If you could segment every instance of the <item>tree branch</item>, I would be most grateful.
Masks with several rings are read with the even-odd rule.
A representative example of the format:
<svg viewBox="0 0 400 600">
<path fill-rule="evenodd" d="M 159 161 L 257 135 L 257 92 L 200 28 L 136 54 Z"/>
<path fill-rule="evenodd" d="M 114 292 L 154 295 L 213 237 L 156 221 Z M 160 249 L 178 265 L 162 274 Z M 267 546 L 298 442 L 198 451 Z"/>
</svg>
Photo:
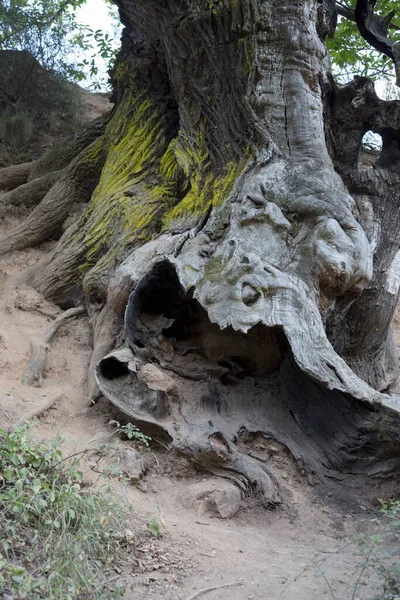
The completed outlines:
<svg viewBox="0 0 400 600">
<path fill-rule="evenodd" d="M 340 2 L 336 2 L 336 9 L 338 14 L 343 17 L 354 22 L 356 22 L 355 11 Z M 400 27 L 397 25 L 393 23 L 389 23 L 389 29 L 391 29 L 395 31 L 400 31 Z"/>
<path fill-rule="evenodd" d="M 355 22 L 355 15 L 353 10 L 345 6 L 340 3 L 336 3 L 336 7 L 337 13 L 341 16 L 346 18 L 354 22 Z"/>
<path fill-rule="evenodd" d="M 357 0 L 355 11 L 355 19 L 359 30 L 363 38 L 373 47 L 384 54 L 388 56 L 393 60 L 396 72 L 396 83 L 400 87 L 400 48 L 388 36 L 388 29 L 395 12 L 391 11 L 386 17 L 382 17 L 374 12 L 376 0 Z"/>
</svg>

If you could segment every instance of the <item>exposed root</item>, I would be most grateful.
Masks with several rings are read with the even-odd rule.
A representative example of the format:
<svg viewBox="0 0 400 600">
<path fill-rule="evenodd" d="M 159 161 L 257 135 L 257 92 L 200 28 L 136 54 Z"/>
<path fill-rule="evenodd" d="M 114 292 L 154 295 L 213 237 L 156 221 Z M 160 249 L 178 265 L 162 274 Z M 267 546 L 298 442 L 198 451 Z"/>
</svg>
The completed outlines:
<svg viewBox="0 0 400 600">
<path fill-rule="evenodd" d="M 11 231 L 0 238 L 0 256 L 9 252 L 35 246 L 46 240 L 51 238 L 60 228 L 61 224 L 68 215 L 70 208 L 70 192 L 72 187 L 65 176 L 48 193 L 37 208 L 21 223 Z"/>
<path fill-rule="evenodd" d="M 105 158 L 99 139 L 81 153 L 70 165 L 57 183 L 53 186 L 40 203 L 21 224 L 0 238 L 0 256 L 16 249 L 22 249 L 37 245 L 53 236 L 56 232 L 60 231 L 61 225 L 76 204 L 88 202 L 98 181 Z"/>
<path fill-rule="evenodd" d="M 18 165 L 14 165 L 0 169 L 0 190 L 12 190 L 26 183 L 31 170 L 35 163 L 30 161 L 29 163 L 22 163 Z"/>
<path fill-rule="evenodd" d="M 206 312 L 193 297 L 193 291 L 185 292 L 171 263 L 161 259 L 139 281 L 129 299 L 125 317 L 125 344 L 120 346 L 121 338 L 114 340 L 118 348 L 101 360 L 96 369 L 97 382 L 103 394 L 126 415 L 158 435 L 167 437 L 174 448 L 213 474 L 231 479 L 244 493 L 257 496 L 265 507 L 273 507 L 283 502 L 278 480 L 280 472 L 271 455 L 264 462 L 256 460 L 237 442 L 241 432 L 258 433 L 280 445 L 295 469 L 312 483 L 320 482 L 327 486 L 338 480 L 349 488 L 362 488 L 366 477 L 380 477 L 378 486 L 384 480 L 390 490 L 395 486 L 394 478 L 400 463 L 400 451 L 396 431 L 400 418 L 398 413 L 390 409 L 388 399 L 382 397 L 382 407 L 314 380 L 299 367 L 282 328 L 255 325 L 245 335 L 227 326 L 223 331 L 211 322 Z M 112 322 L 112 306 L 118 296 L 116 284 L 103 317 L 103 331 L 109 334 L 121 321 Z M 131 284 L 138 279 L 138 265 L 133 262 L 121 266 L 121 273 L 131 272 Z M 114 337 L 107 334 L 107 344 Z"/>
<path fill-rule="evenodd" d="M 196 461 L 201 466 L 216 476 L 222 477 L 230 480 L 241 489 L 242 493 L 258 497 L 265 508 L 272 508 L 280 504 L 282 500 L 278 482 L 265 465 L 246 455 L 241 453 L 234 444 L 221 434 L 217 433 L 206 438 L 204 436 L 195 438 L 192 436 L 176 445 L 177 450 Z"/>
<path fill-rule="evenodd" d="M 79 222 L 72 224 L 62 236 L 54 249 L 37 263 L 25 269 L 13 279 L 14 285 L 26 284 L 32 287 L 45 297 L 57 303 L 60 307 L 65 309 L 73 307 L 82 300 L 82 293 L 76 284 L 79 279 L 79 266 L 83 263 L 85 255 L 85 248 L 79 235 Z"/>
<path fill-rule="evenodd" d="M 31 357 L 28 366 L 27 372 L 24 379 L 29 385 L 33 385 L 37 387 L 41 387 L 43 382 L 43 374 L 45 369 L 48 349 L 51 340 L 58 329 L 64 322 L 66 320 L 84 313 L 85 311 L 84 307 L 76 307 L 66 311 L 55 319 L 46 333 L 43 339 L 35 338 L 31 339 Z"/>
<path fill-rule="evenodd" d="M 88 377 L 88 396 L 93 402 L 99 395 L 99 389 L 95 375 L 96 366 L 100 360 L 110 352 L 115 345 L 118 337 L 123 326 L 125 309 L 128 298 L 131 291 L 131 285 L 130 278 L 120 278 L 117 276 L 110 284 L 107 296 L 107 301 L 105 305 L 98 314 L 95 323 L 93 333 L 93 350 L 90 363 Z"/>
<path fill-rule="evenodd" d="M 9 431 L 24 424 L 29 422 L 33 419 L 39 416 L 48 410 L 56 403 L 62 398 L 62 394 L 56 394 L 45 402 L 36 408 L 19 419 L 11 426 L 10 425 Z"/>
<path fill-rule="evenodd" d="M 15 206 L 13 207 L 23 206 L 29 208 L 33 207 L 39 203 L 62 175 L 62 171 L 55 171 L 26 183 L 25 183 L 1 196 L 0 207 L 0 217 L 2 217 L 6 214 L 8 206 Z"/>
</svg>

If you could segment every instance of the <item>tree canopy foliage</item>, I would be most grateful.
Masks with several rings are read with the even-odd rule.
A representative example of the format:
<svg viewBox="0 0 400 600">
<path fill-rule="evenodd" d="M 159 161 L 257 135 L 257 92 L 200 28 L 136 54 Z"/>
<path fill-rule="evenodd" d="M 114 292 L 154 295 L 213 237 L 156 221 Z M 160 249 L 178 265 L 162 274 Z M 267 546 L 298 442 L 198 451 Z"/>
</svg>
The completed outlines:
<svg viewBox="0 0 400 600">
<path fill-rule="evenodd" d="M 86 78 L 85 68 L 89 67 L 89 75 L 93 77 L 99 73 L 96 65 L 95 54 L 99 56 L 106 61 L 110 61 L 115 55 L 115 51 L 112 46 L 110 35 L 100 30 L 94 31 L 90 26 L 81 24 L 77 20 L 77 11 L 87 0 L 37 0 L 33 2 L 29 0 L 0 0 L 0 50 L 7 50 L 28 51 L 44 68 L 64 78 L 80 82 Z M 93 51 L 93 56 L 88 58 L 89 53 Z M 82 51 L 87 55 L 81 58 Z"/>
<path fill-rule="evenodd" d="M 335 74 L 342 80 L 351 79 L 354 75 L 367 76 L 373 79 L 377 79 L 383 77 L 392 79 L 394 75 L 392 62 L 390 58 L 376 50 L 361 36 L 355 20 L 354 13 L 357 0 L 339 0 L 336 4 L 339 16 L 338 24 L 333 38 L 327 41 L 327 46 L 330 52 Z M 375 12 L 383 16 L 387 15 L 398 7 L 398 2 L 394 0 L 380 0 L 375 7 Z M 394 43 L 400 41 L 400 19 L 396 14 L 390 23 L 389 34 Z"/>
<path fill-rule="evenodd" d="M 33 2 L 29 0 L 0 0 L 0 50 L 27 50 L 44 67 L 65 76 L 75 76 L 76 67 L 70 60 L 71 49 L 76 45 L 81 46 L 83 42 L 82 29 L 76 22 L 75 13 L 76 9 L 83 4 L 86 0 L 41 0 Z"/>
</svg>

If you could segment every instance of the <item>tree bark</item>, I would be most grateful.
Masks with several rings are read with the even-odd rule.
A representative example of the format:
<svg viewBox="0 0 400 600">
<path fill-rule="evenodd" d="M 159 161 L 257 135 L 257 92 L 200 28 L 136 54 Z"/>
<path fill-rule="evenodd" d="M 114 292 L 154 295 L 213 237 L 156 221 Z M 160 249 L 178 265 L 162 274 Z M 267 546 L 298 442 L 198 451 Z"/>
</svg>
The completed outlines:
<svg viewBox="0 0 400 600">
<path fill-rule="evenodd" d="M 214 473 L 232 478 L 244 491 L 255 492 L 265 506 L 273 506 L 289 498 L 272 455 L 264 464 L 250 456 L 252 443 L 259 435 L 289 454 L 300 474 L 328 486 L 361 487 L 369 477 L 369 495 L 382 494 L 382 481 L 393 491 L 400 462 L 400 398 L 381 393 L 399 374 L 390 323 L 399 290 L 399 233 L 398 200 L 400 103 L 379 101 L 369 80 L 360 78 L 342 88 L 333 83 L 323 39 L 335 25 L 335 3 L 331 0 L 240 0 L 234 3 L 205 1 L 117 0 L 125 29 L 122 47 L 113 76 L 116 107 L 106 127 L 102 144 L 105 161 L 97 187 L 82 218 L 65 232 L 53 252 L 26 274 L 39 291 L 66 306 L 79 292 L 83 295 L 94 326 L 94 349 L 89 377 L 91 395 L 101 392 L 129 417 Z M 0 251 L 40 242 L 51 225 L 53 209 L 65 216 L 68 192 L 64 175 L 29 217 L 29 225 L 0 241 Z M 358 168 L 358 155 L 363 135 L 370 129 L 383 137 L 383 150 L 374 170 Z M 65 172 L 74 174 L 79 156 Z M 75 190 L 81 190 L 82 179 L 77 177 Z"/>
</svg>

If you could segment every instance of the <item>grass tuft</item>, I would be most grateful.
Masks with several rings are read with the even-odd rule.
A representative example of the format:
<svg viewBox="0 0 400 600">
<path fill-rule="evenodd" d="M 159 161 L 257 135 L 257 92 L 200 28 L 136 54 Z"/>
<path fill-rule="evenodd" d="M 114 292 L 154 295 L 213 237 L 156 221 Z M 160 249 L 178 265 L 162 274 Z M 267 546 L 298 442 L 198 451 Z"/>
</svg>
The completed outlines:
<svg viewBox="0 0 400 600">
<path fill-rule="evenodd" d="M 48 443 L 38 443 L 32 439 L 30 426 L 26 425 L 9 432 L 0 429 L 0 592 L 8 591 L 15 599 L 99 600 L 123 597 L 125 591 L 117 585 L 113 585 L 108 574 L 113 564 L 117 560 L 119 548 L 116 533 L 120 531 L 123 520 L 123 512 L 109 493 L 95 492 L 83 482 L 83 475 L 77 458 L 63 459 L 60 447 L 62 440 L 58 437 Z"/>
</svg>

